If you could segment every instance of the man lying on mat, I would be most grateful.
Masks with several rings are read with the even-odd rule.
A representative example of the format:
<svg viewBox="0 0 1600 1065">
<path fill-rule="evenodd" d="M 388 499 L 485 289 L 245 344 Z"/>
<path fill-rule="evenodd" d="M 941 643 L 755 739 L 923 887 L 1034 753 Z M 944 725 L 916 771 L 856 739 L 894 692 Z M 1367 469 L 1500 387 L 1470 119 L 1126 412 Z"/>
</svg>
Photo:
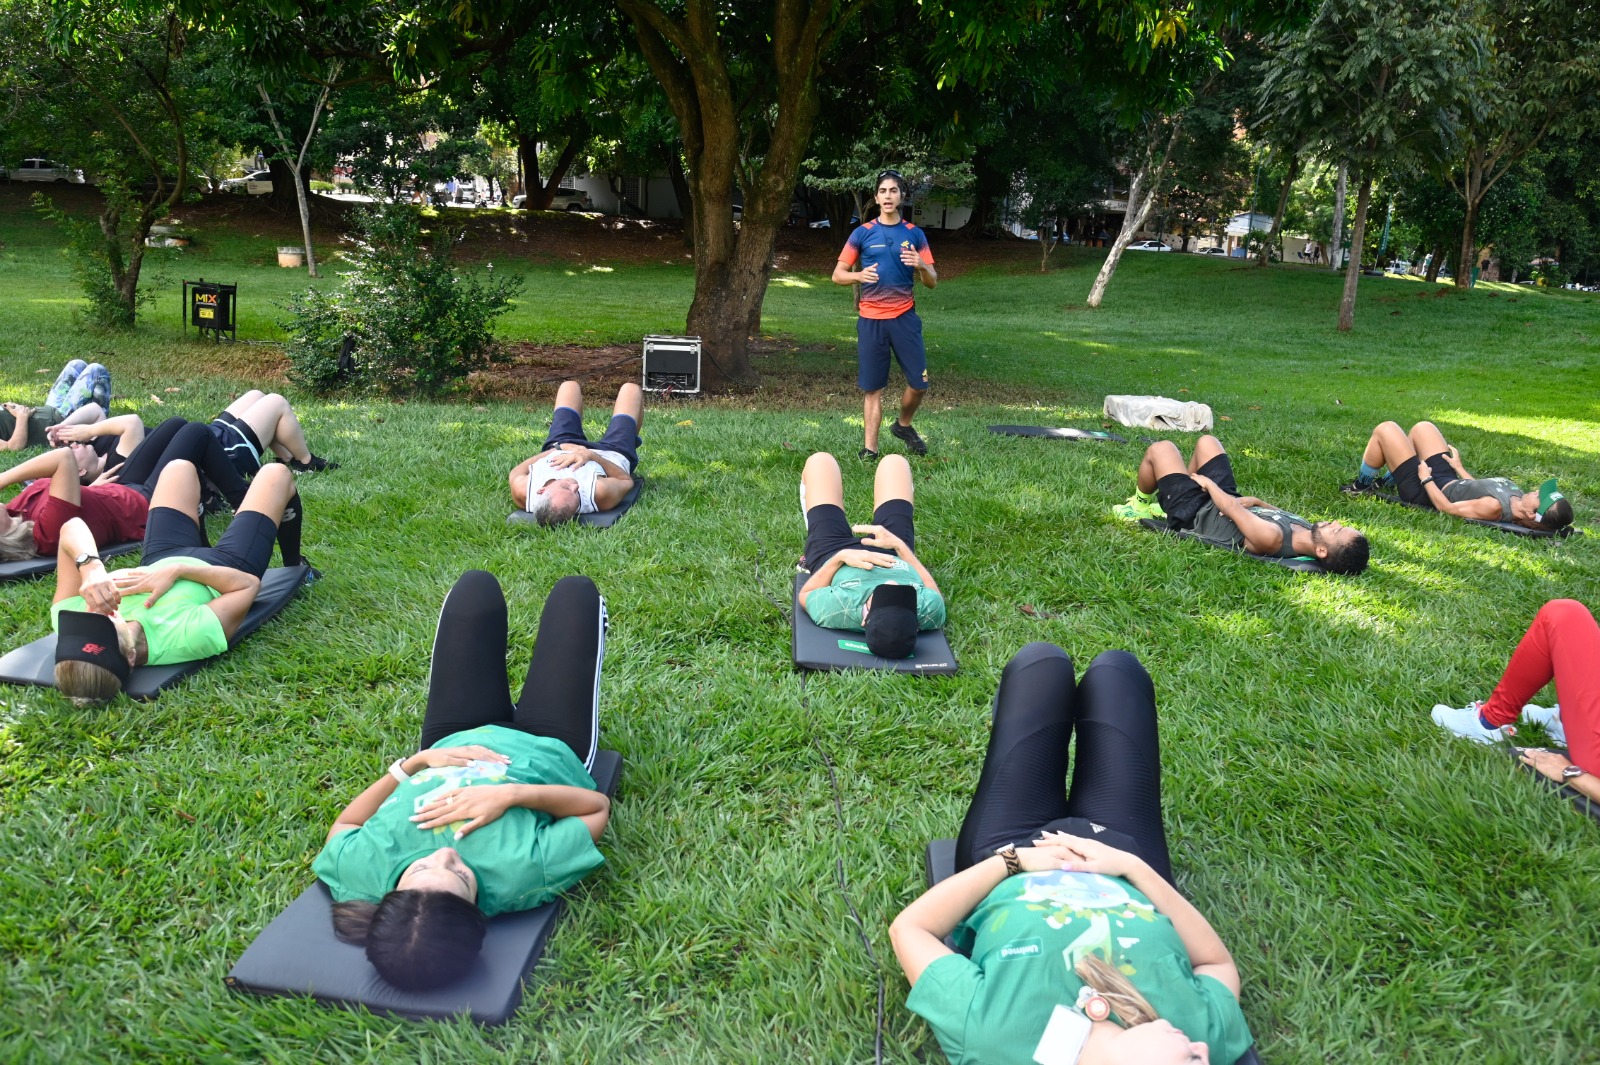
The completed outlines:
<svg viewBox="0 0 1600 1065">
<path fill-rule="evenodd" d="M 1377 425 L 1364 451 L 1357 479 L 1342 488 L 1347 494 L 1368 494 L 1393 486 L 1404 502 L 1464 518 L 1495 522 L 1511 522 L 1536 531 L 1557 532 L 1573 523 L 1573 508 L 1558 489 L 1554 477 L 1545 481 L 1537 491 L 1526 492 L 1505 477 L 1474 478 L 1463 468 L 1457 448 L 1448 444 L 1437 427 L 1427 420 L 1416 423 L 1408 434 L 1391 420 Z M 1391 473 L 1380 479 L 1378 474 L 1386 466 Z"/>
<path fill-rule="evenodd" d="M 640 440 L 638 433 L 642 417 L 642 390 L 637 384 L 627 383 L 620 387 L 606 433 L 591 447 L 582 425 L 583 399 L 578 381 L 565 381 L 558 390 L 550 431 L 540 452 L 517 465 L 509 475 L 511 494 L 516 506 L 533 514 L 538 524 L 546 526 L 560 525 L 581 513 L 596 513 L 615 509 L 633 487 Z"/>
<path fill-rule="evenodd" d="M 1369 562 L 1369 544 L 1362 532 L 1333 521 L 1313 523 L 1269 505 L 1256 497 L 1240 497 L 1229 457 L 1217 437 L 1202 434 L 1187 465 L 1175 443 L 1160 440 L 1148 447 L 1138 472 L 1137 493 L 1128 508 L 1159 502 L 1171 530 L 1189 530 L 1202 539 L 1227 547 L 1240 547 L 1252 554 L 1277 558 L 1315 557 L 1329 573 L 1360 574 Z M 1134 512 L 1131 517 L 1150 516 Z"/>
<path fill-rule="evenodd" d="M 301 507 L 292 472 L 283 464 L 270 465 L 256 477 L 230 525 L 215 547 L 206 547 L 201 525 L 199 475 L 191 463 L 179 461 L 167 465 L 151 497 L 141 566 L 109 574 L 97 554 L 95 538 L 81 518 L 66 522 L 60 533 L 52 624 L 58 633 L 55 678 L 57 688 L 80 705 L 97 705 L 117 696 L 136 667 L 198 661 L 224 652 L 254 603 L 277 538 L 285 565 L 300 565 Z"/>
<path fill-rule="evenodd" d="M 808 459 L 802 475 L 801 501 L 808 529 L 803 561 L 812 574 L 799 590 L 799 602 L 814 622 L 821 627 L 865 632 L 865 642 L 873 654 L 893 660 L 912 656 L 918 631 L 940 629 L 946 620 L 946 604 L 934 578 L 914 554 L 913 485 L 909 462 L 901 455 L 885 456 L 878 464 L 875 477 L 873 525 L 850 526 L 844 511 L 842 478 L 839 466 L 832 454 L 818 452 Z"/>
</svg>

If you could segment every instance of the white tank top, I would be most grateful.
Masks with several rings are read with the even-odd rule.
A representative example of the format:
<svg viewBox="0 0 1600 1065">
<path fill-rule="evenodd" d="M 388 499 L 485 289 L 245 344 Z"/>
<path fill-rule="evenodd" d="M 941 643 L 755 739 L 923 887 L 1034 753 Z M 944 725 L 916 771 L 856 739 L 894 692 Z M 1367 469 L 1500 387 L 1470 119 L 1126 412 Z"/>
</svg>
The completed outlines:
<svg viewBox="0 0 1600 1065">
<path fill-rule="evenodd" d="M 597 512 L 594 496 L 596 482 L 605 475 L 603 467 L 599 463 L 591 461 L 575 467 L 555 468 L 550 463 L 551 456 L 545 456 L 529 467 L 527 497 L 530 501 L 539 488 L 553 480 L 565 478 L 576 481 L 580 502 L 579 513 L 589 514 Z M 596 451 L 614 464 L 631 472 L 630 465 L 626 458 L 618 453 L 610 451 Z"/>
</svg>

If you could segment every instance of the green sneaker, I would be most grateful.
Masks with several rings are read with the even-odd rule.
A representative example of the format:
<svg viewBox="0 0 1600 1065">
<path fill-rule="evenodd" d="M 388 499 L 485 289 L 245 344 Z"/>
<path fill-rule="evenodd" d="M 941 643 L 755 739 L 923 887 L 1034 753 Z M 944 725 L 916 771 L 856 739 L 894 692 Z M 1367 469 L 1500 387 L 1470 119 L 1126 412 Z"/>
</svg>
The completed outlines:
<svg viewBox="0 0 1600 1065">
<path fill-rule="evenodd" d="M 1136 492 L 1125 503 L 1114 506 L 1111 511 L 1115 517 L 1127 521 L 1136 521 L 1148 518 L 1165 518 L 1165 513 L 1157 502 L 1146 499 Z"/>
</svg>

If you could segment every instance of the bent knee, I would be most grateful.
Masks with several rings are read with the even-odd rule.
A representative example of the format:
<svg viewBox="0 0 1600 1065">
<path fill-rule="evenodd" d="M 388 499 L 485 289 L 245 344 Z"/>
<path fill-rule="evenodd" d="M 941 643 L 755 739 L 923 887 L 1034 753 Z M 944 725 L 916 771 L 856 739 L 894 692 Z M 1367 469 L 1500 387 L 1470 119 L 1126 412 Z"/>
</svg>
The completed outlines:
<svg viewBox="0 0 1600 1065">
<path fill-rule="evenodd" d="M 1593 615 L 1586 605 L 1576 599 L 1556 599 L 1548 602 L 1541 608 L 1538 614 L 1540 619 L 1557 624 L 1571 623 L 1586 619 L 1593 623 Z"/>
</svg>

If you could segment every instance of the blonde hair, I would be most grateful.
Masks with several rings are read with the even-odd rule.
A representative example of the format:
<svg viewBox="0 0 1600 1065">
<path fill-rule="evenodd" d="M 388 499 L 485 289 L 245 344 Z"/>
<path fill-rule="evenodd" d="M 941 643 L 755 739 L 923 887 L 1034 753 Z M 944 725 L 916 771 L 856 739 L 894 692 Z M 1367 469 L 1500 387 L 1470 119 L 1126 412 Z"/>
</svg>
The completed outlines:
<svg viewBox="0 0 1600 1065">
<path fill-rule="evenodd" d="M 119 678 L 106 667 L 79 660 L 68 660 L 55 663 L 54 674 L 56 687 L 76 705 L 82 707 L 97 706 L 108 702 L 121 692 L 122 684 Z"/>
<path fill-rule="evenodd" d="M 1124 1026 L 1129 1028 L 1159 1019 L 1158 1013 L 1123 973 L 1097 954 L 1090 953 L 1080 960 L 1074 970 L 1081 980 L 1107 1001 L 1115 1015 Z"/>
<path fill-rule="evenodd" d="M 33 535 L 34 522 L 30 521 L 21 521 L 5 532 L 0 534 L 0 560 L 11 561 L 32 559 L 38 557 L 38 546 Z"/>
</svg>

